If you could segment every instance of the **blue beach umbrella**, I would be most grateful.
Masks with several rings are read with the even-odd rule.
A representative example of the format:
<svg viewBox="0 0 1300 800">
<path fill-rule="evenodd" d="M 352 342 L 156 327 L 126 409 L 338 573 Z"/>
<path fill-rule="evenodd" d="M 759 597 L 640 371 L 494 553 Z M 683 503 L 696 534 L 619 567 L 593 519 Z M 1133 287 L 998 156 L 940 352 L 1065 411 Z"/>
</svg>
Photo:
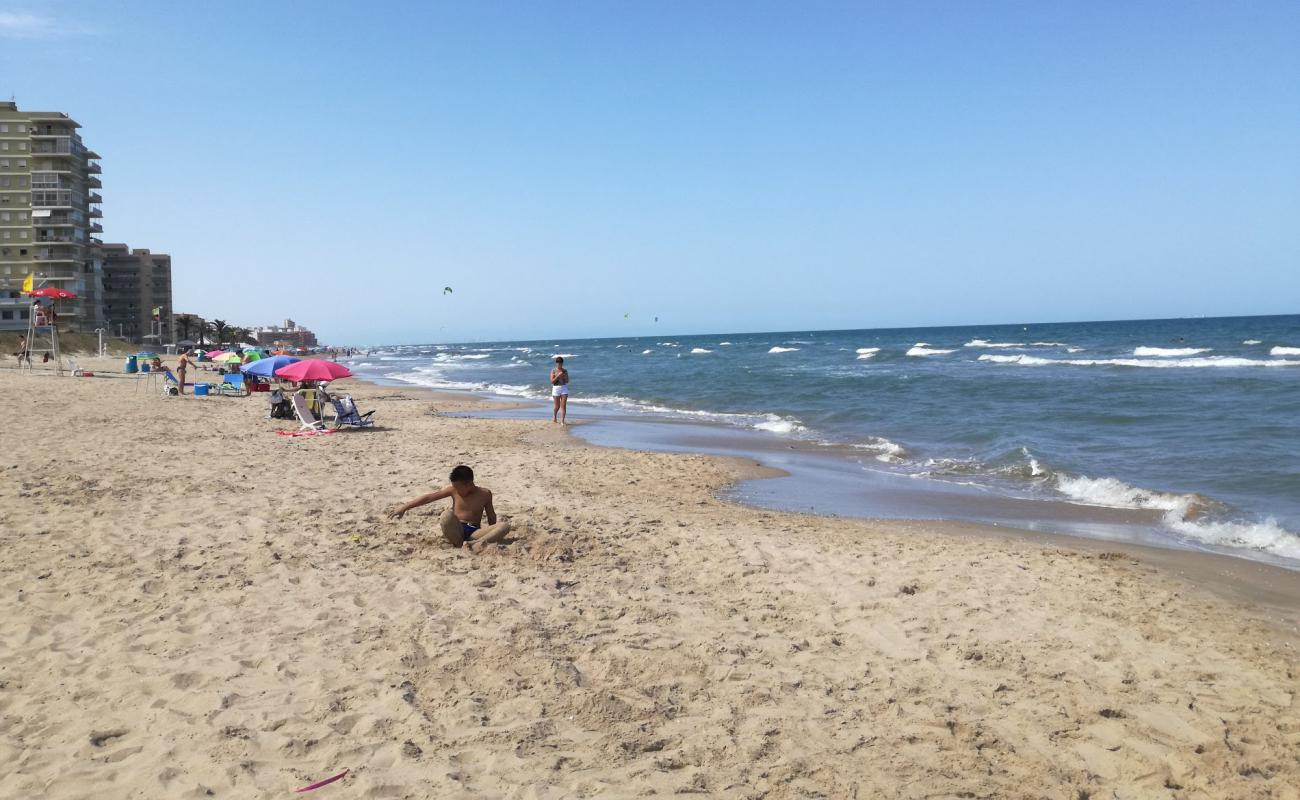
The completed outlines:
<svg viewBox="0 0 1300 800">
<path fill-rule="evenodd" d="M 282 367 L 299 361 L 299 359 L 290 356 L 278 355 L 264 358 L 241 366 L 241 371 L 246 374 L 269 378 L 274 376 L 275 371 Z"/>
</svg>

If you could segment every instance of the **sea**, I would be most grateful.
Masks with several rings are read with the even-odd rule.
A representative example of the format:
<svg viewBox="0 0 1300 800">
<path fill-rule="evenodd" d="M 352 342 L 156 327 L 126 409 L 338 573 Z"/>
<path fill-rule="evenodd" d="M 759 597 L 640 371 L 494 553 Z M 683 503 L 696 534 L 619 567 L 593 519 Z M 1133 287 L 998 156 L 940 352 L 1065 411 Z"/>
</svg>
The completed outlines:
<svg viewBox="0 0 1300 800">
<path fill-rule="evenodd" d="M 1285 316 L 788 332 L 459 343 L 371 347 L 350 360 L 355 374 L 382 383 L 421 386 L 518 401 L 513 408 L 493 414 L 550 418 L 549 373 L 554 355 L 563 355 L 571 373 L 570 420 L 578 434 L 598 444 L 739 456 L 785 471 L 786 477 L 745 482 L 727 492 L 732 499 L 756 505 L 839 516 L 960 520 L 1224 553 L 1300 568 L 1300 315 Z"/>
</svg>

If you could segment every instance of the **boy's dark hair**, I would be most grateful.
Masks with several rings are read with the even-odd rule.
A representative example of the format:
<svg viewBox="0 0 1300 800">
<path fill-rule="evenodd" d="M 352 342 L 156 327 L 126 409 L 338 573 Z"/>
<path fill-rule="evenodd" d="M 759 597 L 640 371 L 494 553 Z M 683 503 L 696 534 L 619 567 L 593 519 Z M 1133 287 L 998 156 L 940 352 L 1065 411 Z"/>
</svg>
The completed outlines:
<svg viewBox="0 0 1300 800">
<path fill-rule="evenodd" d="M 453 483 L 471 483 L 474 479 L 474 475 L 473 471 L 469 466 L 463 465 L 458 465 L 450 472 L 450 481 Z"/>
</svg>

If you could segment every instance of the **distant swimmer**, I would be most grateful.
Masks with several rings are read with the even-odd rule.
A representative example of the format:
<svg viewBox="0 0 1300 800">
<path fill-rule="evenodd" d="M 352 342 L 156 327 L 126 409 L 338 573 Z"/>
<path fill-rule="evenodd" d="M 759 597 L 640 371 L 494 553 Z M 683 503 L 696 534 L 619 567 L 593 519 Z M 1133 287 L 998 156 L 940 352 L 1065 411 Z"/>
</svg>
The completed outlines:
<svg viewBox="0 0 1300 800">
<path fill-rule="evenodd" d="M 555 361 L 556 366 L 550 371 L 550 382 L 552 386 L 553 408 L 553 423 L 567 424 L 567 401 L 569 394 L 569 374 L 564 365 L 564 360 L 563 356 L 556 356 Z"/>
</svg>

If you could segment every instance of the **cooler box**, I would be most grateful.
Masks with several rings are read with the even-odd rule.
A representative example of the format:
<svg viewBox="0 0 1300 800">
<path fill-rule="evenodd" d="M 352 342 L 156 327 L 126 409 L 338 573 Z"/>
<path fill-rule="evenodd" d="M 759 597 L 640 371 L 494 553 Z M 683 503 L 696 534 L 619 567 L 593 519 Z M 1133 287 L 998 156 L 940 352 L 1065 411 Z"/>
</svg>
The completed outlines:
<svg viewBox="0 0 1300 800">
<path fill-rule="evenodd" d="M 205 397 L 209 395 L 209 384 L 203 383 L 195 383 L 193 386 L 194 395 L 198 397 Z"/>
<path fill-rule="evenodd" d="M 124 368 L 126 373 L 137 373 L 138 369 L 137 358 L 133 355 L 126 357 Z"/>
<path fill-rule="evenodd" d="M 148 361 L 144 361 L 139 363 L 139 371 L 142 373 L 150 373 L 150 365 Z"/>
</svg>

